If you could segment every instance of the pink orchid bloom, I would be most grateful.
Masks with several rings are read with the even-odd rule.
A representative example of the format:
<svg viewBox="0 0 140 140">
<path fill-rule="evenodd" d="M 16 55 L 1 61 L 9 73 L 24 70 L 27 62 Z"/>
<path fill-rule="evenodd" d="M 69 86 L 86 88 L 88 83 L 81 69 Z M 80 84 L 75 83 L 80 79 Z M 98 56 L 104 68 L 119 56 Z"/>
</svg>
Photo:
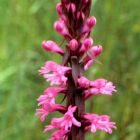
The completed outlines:
<svg viewBox="0 0 140 140">
<path fill-rule="evenodd" d="M 51 122 L 51 125 L 49 125 L 49 128 L 53 126 L 54 126 L 54 128 L 62 129 L 67 131 L 71 129 L 72 125 L 74 125 L 78 127 L 82 126 L 81 125 L 81 123 L 74 118 L 73 114 L 76 110 L 77 107 L 75 105 L 74 107 L 70 106 L 69 105 L 68 110 L 64 115 L 63 117 L 59 118 L 53 118 Z M 48 130 L 48 126 L 47 129 L 45 130 Z"/>
<path fill-rule="evenodd" d="M 112 92 L 116 92 L 115 86 L 114 86 L 112 82 L 108 82 L 107 80 L 103 79 L 98 79 L 94 81 L 92 81 L 91 80 L 90 85 L 93 89 L 94 88 L 98 89 L 99 93 L 108 95 L 112 95 Z"/>
<path fill-rule="evenodd" d="M 115 86 L 114 86 L 112 82 L 108 82 L 107 80 L 103 79 L 98 79 L 94 81 L 91 81 L 90 84 L 91 88 L 90 88 L 84 92 L 85 96 L 85 100 L 86 99 L 91 96 L 94 95 L 99 94 L 112 95 L 112 92 L 116 92 Z"/>
<path fill-rule="evenodd" d="M 52 61 L 47 61 L 49 62 L 46 62 L 45 66 L 40 69 L 39 72 L 39 73 L 43 75 L 46 80 L 52 84 L 50 85 L 66 85 L 67 77 L 64 75 L 71 70 L 71 68 L 64 66 L 59 65 Z M 50 72 L 52 72 L 51 74 L 47 74 Z"/>
<path fill-rule="evenodd" d="M 110 122 L 110 117 L 106 115 L 102 115 L 100 116 L 96 114 L 91 114 L 87 113 L 83 115 L 83 118 L 86 119 L 86 122 L 91 124 L 89 125 L 85 128 L 86 130 L 91 129 L 91 132 L 95 133 L 97 130 L 101 130 L 106 132 L 110 134 L 112 133 L 112 129 L 116 129 L 115 122 Z"/>
<path fill-rule="evenodd" d="M 65 90 L 65 88 L 59 87 L 50 87 L 48 88 L 44 91 L 44 95 L 42 95 L 36 100 L 40 103 L 37 105 L 42 105 L 46 103 L 47 102 L 52 102 L 50 101 L 55 99 L 55 95 L 56 96 L 61 92 Z"/>
<path fill-rule="evenodd" d="M 45 120 L 49 113 L 51 113 L 55 111 L 64 111 L 65 109 L 65 107 L 59 104 L 55 104 L 55 100 L 53 99 L 49 102 L 47 102 L 43 104 L 40 108 L 36 110 L 36 115 L 40 115 L 40 120 L 43 121 Z"/>
</svg>

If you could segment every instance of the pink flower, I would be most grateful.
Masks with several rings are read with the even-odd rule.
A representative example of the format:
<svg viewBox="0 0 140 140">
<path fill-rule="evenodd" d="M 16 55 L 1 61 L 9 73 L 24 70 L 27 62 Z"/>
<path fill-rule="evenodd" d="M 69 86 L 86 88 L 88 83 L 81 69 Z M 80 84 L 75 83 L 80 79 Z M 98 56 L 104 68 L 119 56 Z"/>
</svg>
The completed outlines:
<svg viewBox="0 0 140 140">
<path fill-rule="evenodd" d="M 88 88 L 90 85 L 90 81 L 86 78 L 83 76 L 82 76 L 78 79 L 78 83 L 80 87 L 84 88 Z"/>
<path fill-rule="evenodd" d="M 112 82 L 108 82 L 107 80 L 103 79 L 98 79 L 94 81 L 92 81 L 90 82 L 90 86 L 94 88 L 98 89 L 99 93 L 105 94 L 108 95 L 112 95 L 112 92 L 116 92 L 115 85 L 114 87 Z"/>
<path fill-rule="evenodd" d="M 65 110 L 65 107 L 61 105 L 57 104 L 55 104 L 55 100 L 54 99 L 49 102 L 43 103 L 43 104 L 40 108 L 36 110 L 36 115 L 40 115 L 40 120 L 43 121 L 45 120 L 49 113 L 56 111 L 60 111 L 60 112 Z"/>
<path fill-rule="evenodd" d="M 107 80 L 103 79 L 98 79 L 94 81 L 91 81 L 90 84 L 91 88 L 90 88 L 84 92 L 85 96 L 85 100 L 86 99 L 91 96 L 94 95 L 99 94 L 112 95 L 112 92 L 116 92 L 115 85 L 114 87 L 112 82 L 108 82 Z"/>
<path fill-rule="evenodd" d="M 86 130 L 91 129 L 91 132 L 95 133 L 97 130 L 101 130 L 106 132 L 110 134 L 112 133 L 112 129 L 113 129 L 115 128 L 116 130 L 115 122 L 110 122 L 110 117 L 106 115 L 104 115 L 98 116 L 100 115 L 86 113 L 86 114 L 83 115 L 83 118 L 86 119 L 86 122 L 91 124 L 89 125 L 85 128 Z"/>
<path fill-rule="evenodd" d="M 47 102 L 51 102 L 51 100 L 54 100 L 55 96 L 56 96 L 61 92 L 65 90 L 65 88 L 57 87 L 51 87 L 47 88 L 44 92 L 44 95 L 42 95 L 36 100 L 40 103 L 37 105 L 42 105 L 46 103 Z"/>
<path fill-rule="evenodd" d="M 68 140 L 68 136 L 67 135 L 68 131 L 62 130 L 61 129 L 56 131 L 50 136 L 52 137 L 48 140 Z"/>
<path fill-rule="evenodd" d="M 64 53 L 64 52 L 54 41 L 48 40 L 50 41 L 43 41 L 42 44 L 42 48 L 49 52 L 57 53 L 63 55 Z"/>
<path fill-rule="evenodd" d="M 51 83 L 51 85 L 56 85 L 54 84 L 59 85 L 66 85 L 67 79 L 68 78 L 64 75 L 72 69 L 69 67 L 59 65 L 52 61 L 47 61 L 49 62 L 46 62 L 45 66 L 40 69 L 39 72 L 41 74 L 45 77 L 43 78 L 46 78 L 47 81 Z M 47 74 L 50 72 L 52 72 L 51 74 Z"/>
<path fill-rule="evenodd" d="M 62 129 L 67 131 L 71 129 L 72 125 L 72 124 L 78 127 L 82 126 L 81 125 L 81 123 L 74 118 L 73 114 L 76 110 L 77 107 L 75 105 L 74 107 L 70 106 L 69 105 L 68 110 L 64 115 L 63 117 L 59 118 L 53 118 L 51 122 L 51 125 L 48 127 L 50 127 L 54 126 L 55 128 Z"/>
</svg>

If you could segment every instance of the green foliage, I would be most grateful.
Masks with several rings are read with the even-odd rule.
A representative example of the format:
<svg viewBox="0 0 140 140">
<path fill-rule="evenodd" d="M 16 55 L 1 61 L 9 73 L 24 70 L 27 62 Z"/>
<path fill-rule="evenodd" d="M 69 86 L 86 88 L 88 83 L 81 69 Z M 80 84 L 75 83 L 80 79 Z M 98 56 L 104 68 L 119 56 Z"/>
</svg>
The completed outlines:
<svg viewBox="0 0 140 140">
<path fill-rule="evenodd" d="M 49 53 L 44 52 L 40 47 L 42 40 L 52 39 L 59 43 L 63 40 L 59 35 L 57 35 L 53 29 L 53 23 L 57 18 L 55 11 L 55 4 L 59 0 L 1 0 L 0 3 L 0 76 L 0 140 L 43 140 L 48 138 L 48 134 L 44 134 L 42 131 L 45 124 L 41 124 L 34 115 L 37 104 L 36 99 L 48 85 L 42 77 L 38 75 L 37 71 L 43 64 L 47 60 L 53 59 L 61 62 L 60 57 L 57 57 Z M 140 121 L 140 100 L 139 102 L 140 90 L 140 71 L 139 73 L 140 65 L 140 50 L 139 46 L 140 42 L 140 35 L 139 0 L 129 0 L 125 1 L 117 0 L 109 0 L 105 1 L 101 0 L 94 0 L 92 7 L 92 15 L 95 15 L 97 19 L 97 25 L 92 33 L 95 44 L 102 44 L 104 48 L 104 51 L 102 55 L 99 59 L 103 64 L 99 64 L 95 63 L 91 70 L 86 74 L 92 79 L 100 77 L 103 77 L 114 82 L 117 86 L 118 92 L 111 97 L 102 96 L 91 98 L 86 107 L 88 111 L 100 114 L 107 114 L 111 115 L 113 121 L 116 121 L 118 129 L 111 135 L 106 134 L 103 132 L 99 132 L 95 134 L 87 133 L 87 140 L 97 139 L 98 140 L 138 140 L 140 137 L 140 131 L 139 127 Z"/>
</svg>

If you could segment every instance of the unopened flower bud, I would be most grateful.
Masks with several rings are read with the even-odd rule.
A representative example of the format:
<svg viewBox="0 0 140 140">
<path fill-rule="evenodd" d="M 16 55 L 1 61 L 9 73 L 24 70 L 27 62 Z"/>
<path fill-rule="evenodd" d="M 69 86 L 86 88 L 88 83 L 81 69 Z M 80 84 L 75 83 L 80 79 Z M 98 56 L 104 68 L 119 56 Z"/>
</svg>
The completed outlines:
<svg viewBox="0 0 140 140">
<path fill-rule="evenodd" d="M 82 11 L 78 11 L 80 12 L 77 12 L 77 20 L 81 19 L 84 20 L 85 18 L 85 16 L 83 12 Z"/>
<path fill-rule="evenodd" d="M 70 50 L 74 51 L 77 50 L 78 46 L 78 43 L 76 39 L 72 39 L 69 43 Z"/>
<path fill-rule="evenodd" d="M 70 3 L 67 7 L 68 12 L 70 10 L 74 13 L 76 11 L 76 7 L 74 3 Z"/>
<path fill-rule="evenodd" d="M 103 46 L 100 45 L 92 47 L 89 51 L 89 53 L 95 57 L 97 57 L 102 51 L 102 47 Z"/>
<path fill-rule="evenodd" d="M 59 19 L 61 20 L 55 22 L 54 25 L 55 30 L 60 34 L 64 36 L 69 36 L 69 33 L 67 28 L 63 20 Z"/>
<path fill-rule="evenodd" d="M 59 16 L 63 15 L 62 14 L 62 4 L 60 3 L 59 2 L 56 6 L 56 10 Z"/>
<path fill-rule="evenodd" d="M 57 53 L 62 54 L 64 54 L 64 51 L 54 42 L 50 40 L 48 41 L 43 41 L 42 44 L 42 48 L 49 52 Z"/>
<path fill-rule="evenodd" d="M 87 25 L 90 29 L 96 25 L 96 18 L 92 16 L 93 17 L 88 18 L 87 21 Z"/>
<path fill-rule="evenodd" d="M 87 51 L 93 44 L 93 39 L 91 38 L 86 38 L 83 43 L 81 47 L 80 52 L 82 52 L 82 53 Z"/>
<path fill-rule="evenodd" d="M 83 41 L 85 42 L 83 43 L 86 48 L 90 48 L 93 44 L 93 39 L 91 38 L 87 38 Z"/>
<path fill-rule="evenodd" d="M 90 32 L 92 28 L 96 25 L 96 18 L 95 17 L 91 17 L 87 19 L 84 26 L 81 28 L 81 33 L 86 33 Z"/>
</svg>

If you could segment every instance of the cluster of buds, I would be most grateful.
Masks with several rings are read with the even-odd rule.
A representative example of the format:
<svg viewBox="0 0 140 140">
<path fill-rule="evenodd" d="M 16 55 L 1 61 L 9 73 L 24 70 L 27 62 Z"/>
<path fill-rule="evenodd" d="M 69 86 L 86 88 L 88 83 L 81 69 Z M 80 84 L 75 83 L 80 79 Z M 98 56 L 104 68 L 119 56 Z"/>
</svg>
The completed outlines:
<svg viewBox="0 0 140 140">
<path fill-rule="evenodd" d="M 85 133 L 89 130 L 94 133 L 98 130 L 104 131 L 108 133 L 112 133 L 112 129 L 116 128 L 115 123 L 110 121 L 110 117 L 106 115 L 101 115 L 86 113 L 85 110 L 85 101 L 91 97 L 99 94 L 110 95 L 116 91 L 115 87 L 112 82 L 110 82 L 102 78 L 91 81 L 84 76 L 84 72 L 88 70 L 91 66 L 97 59 L 97 57 L 101 54 L 102 50 L 102 45 L 94 45 L 94 40 L 90 37 L 90 33 L 92 29 L 96 24 L 96 17 L 89 17 L 91 5 L 91 0 L 61 0 L 61 2 L 56 5 L 56 10 L 60 19 L 54 23 L 54 29 L 65 39 L 66 45 L 65 50 L 61 48 L 58 44 L 51 40 L 42 42 L 42 48 L 46 51 L 58 54 L 62 56 L 62 60 L 61 64 L 51 61 L 47 61 L 43 67 L 38 71 L 50 83 L 51 87 L 45 89 L 44 94 L 37 99 L 39 108 L 36 111 L 36 115 L 39 115 L 41 121 L 45 121 L 49 114 L 56 111 L 60 112 L 63 116 L 59 118 L 52 118 L 50 125 L 45 126 L 44 132 L 50 131 L 54 129 L 58 129 L 50 136 L 52 137 L 48 140 L 85 140 Z M 59 103 L 56 103 L 56 96 L 59 96 L 61 93 L 65 98 L 62 100 L 66 100 L 66 106 Z"/>
</svg>

